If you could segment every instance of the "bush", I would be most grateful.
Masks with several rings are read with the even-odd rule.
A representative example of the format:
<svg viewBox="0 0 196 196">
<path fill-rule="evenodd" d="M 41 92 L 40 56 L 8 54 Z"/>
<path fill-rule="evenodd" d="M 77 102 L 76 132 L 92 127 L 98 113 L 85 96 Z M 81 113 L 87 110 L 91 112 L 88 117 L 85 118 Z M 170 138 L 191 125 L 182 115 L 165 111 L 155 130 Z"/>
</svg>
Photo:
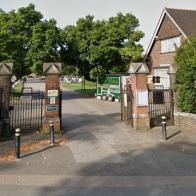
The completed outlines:
<svg viewBox="0 0 196 196">
<path fill-rule="evenodd" d="M 184 41 L 179 48 L 177 48 L 175 59 L 175 63 L 178 65 L 178 69 L 176 73 L 176 81 L 178 85 L 177 87 L 178 97 L 179 95 L 178 102 L 178 106 L 181 108 L 182 112 L 192 113 L 196 113 L 196 38 L 194 37 L 190 37 Z"/>
</svg>

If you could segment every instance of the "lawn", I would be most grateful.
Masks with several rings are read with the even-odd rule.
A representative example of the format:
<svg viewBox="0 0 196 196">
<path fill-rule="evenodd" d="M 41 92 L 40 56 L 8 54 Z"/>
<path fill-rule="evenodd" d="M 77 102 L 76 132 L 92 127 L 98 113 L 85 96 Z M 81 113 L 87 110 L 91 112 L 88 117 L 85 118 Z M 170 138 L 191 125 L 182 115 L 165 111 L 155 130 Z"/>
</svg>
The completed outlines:
<svg viewBox="0 0 196 196">
<path fill-rule="evenodd" d="M 90 85 L 86 84 L 85 87 L 85 92 L 82 88 L 82 84 L 64 84 L 63 87 L 68 88 L 73 90 L 87 95 L 93 97 L 95 97 L 96 89 L 96 84 L 94 85 Z"/>
<path fill-rule="evenodd" d="M 15 93 L 21 93 L 22 91 L 22 87 L 23 89 L 24 83 L 22 82 L 20 83 L 18 83 L 14 88 L 13 87 L 11 91 Z"/>
</svg>

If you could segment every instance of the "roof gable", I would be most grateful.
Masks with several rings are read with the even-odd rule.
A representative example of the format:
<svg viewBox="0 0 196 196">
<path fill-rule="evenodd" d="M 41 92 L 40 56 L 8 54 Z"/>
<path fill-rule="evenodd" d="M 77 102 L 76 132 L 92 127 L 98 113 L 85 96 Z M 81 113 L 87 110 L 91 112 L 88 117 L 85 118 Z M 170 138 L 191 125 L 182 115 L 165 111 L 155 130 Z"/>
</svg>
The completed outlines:
<svg viewBox="0 0 196 196">
<path fill-rule="evenodd" d="M 146 52 L 145 59 L 149 54 L 156 38 L 158 34 L 160 31 L 161 26 L 166 16 L 167 17 L 168 17 L 179 31 L 179 35 L 180 33 L 186 38 L 191 35 L 196 35 L 196 10 L 186 10 L 178 9 L 164 8 L 154 33 L 149 45 Z"/>
<path fill-rule="evenodd" d="M 177 9 L 165 8 L 166 11 L 172 18 L 177 24 L 187 37 L 192 35 L 196 35 L 196 10 L 189 10 Z"/>
<path fill-rule="evenodd" d="M 157 33 L 158 39 L 166 39 L 171 37 L 178 36 L 182 34 L 170 18 L 171 17 L 167 17 L 169 16 L 165 14 L 164 18 L 160 27 Z"/>
</svg>

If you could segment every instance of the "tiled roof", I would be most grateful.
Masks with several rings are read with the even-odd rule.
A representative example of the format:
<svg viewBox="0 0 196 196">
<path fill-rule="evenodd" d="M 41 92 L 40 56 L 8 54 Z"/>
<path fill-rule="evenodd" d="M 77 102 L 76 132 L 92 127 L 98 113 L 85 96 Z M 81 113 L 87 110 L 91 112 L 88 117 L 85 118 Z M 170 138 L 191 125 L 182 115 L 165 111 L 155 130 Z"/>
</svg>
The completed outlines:
<svg viewBox="0 0 196 196">
<path fill-rule="evenodd" d="M 146 52 L 144 60 L 145 59 L 147 58 L 155 40 L 158 32 L 161 26 L 164 19 L 165 15 L 168 15 L 170 19 L 171 19 L 178 29 L 182 35 L 186 38 L 192 35 L 195 35 L 196 37 L 196 10 L 175 9 L 172 8 L 164 8 L 164 9 L 158 23 L 152 38 Z"/>
<path fill-rule="evenodd" d="M 179 9 L 165 8 L 166 12 L 171 16 L 174 21 L 184 33 L 187 37 L 191 35 L 196 35 L 196 10 L 189 10 Z"/>
</svg>

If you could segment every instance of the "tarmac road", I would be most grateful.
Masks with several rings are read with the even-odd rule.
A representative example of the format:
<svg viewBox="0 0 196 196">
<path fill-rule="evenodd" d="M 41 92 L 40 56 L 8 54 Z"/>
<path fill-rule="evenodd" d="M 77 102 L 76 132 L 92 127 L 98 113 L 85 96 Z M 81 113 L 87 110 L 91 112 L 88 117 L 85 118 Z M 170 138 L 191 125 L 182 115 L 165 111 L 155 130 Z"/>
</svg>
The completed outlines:
<svg viewBox="0 0 196 196">
<path fill-rule="evenodd" d="M 141 196 L 145 195 L 150 196 L 172 196 L 176 195 L 181 196 L 191 196 L 196 195 L 196 154 L 195 147 L 196 135 L 194 130 L 185 130 L 172 126 L 167 128 L 169 138 L 165 143 L 161 137 L 161 129 L 160 127 L 145 131 L 134 131 L 131 127 L 120 120 L 120 103 L 116 102 L 106 102 L 92 98 L 86 96 L 68 89 L 62 88 L 63 92 L 63 106 L 62 123 L 65 134 L 56 138 L 60 140 L 68 137 L 69 141 L 62 146 L 51 147 L 45 144 L 42 149 L 21 153 L 21 161 L 0 162 L 0 186 L 1 196 L 22 195 L 42 196 L 45 195 L 53 196 L 60 195 L 101 196 L 99 195 L 112 196 Z M 44 89 L 44 83 L 34 79 L 28 79 L 24 86 L 32 86 L 36 89 Z M 46 139 L 47 136 L 30 135 L 20 139 L 23 141 L 31 140 L 32 142 Z M 13 141 L 1 142 L 0 149 L 8 148 L 13 145 Z"/>
</svg>

